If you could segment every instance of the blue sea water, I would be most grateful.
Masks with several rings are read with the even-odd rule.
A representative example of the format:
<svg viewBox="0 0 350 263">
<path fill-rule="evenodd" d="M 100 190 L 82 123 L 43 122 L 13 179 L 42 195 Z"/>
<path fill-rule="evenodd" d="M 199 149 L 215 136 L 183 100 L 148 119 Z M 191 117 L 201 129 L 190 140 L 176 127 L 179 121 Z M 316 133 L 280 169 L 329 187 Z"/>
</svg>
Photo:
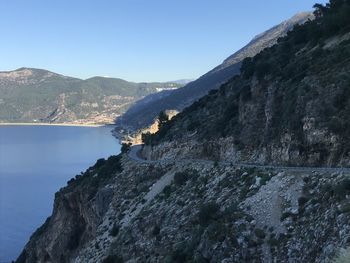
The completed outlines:
<svg viewBox="0 0 350 263">
<path fill-rule="evenodd" d="M 64 186 L 68 180 L 95 163 L 97 159 L 120 153 L 120 144 L 111 134 L 111 127 L 96 127 L 36 126 L 0 126 L 0 262 L 9 262 L 17 257 L 33 232 L 40 226 L 51 213 L 54 199 L 54 193 Z"/>
</svg>

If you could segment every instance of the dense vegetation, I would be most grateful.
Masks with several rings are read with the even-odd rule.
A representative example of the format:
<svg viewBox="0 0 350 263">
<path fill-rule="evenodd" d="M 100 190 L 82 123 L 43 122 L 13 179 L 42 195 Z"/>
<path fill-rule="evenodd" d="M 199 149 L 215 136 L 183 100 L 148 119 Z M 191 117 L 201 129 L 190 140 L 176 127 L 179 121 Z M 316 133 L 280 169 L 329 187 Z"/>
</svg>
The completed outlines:
<svg viewBox="0 0 350 263">
<path fill-rule="evenodd" d="M 161 132 L 162 133 L 165 133 L 168 129 L 169 125 L 169 121 L 170 119 L 166 112 L 165 111 L 161 111 L 158 115 L 157 119 L 156 120 L 158 124 L 158 136 L 162 136 Z M 146 133 L 142 133 L 141 136 L 142 142 L 146 145 L 153 145 L 157 142 L 156 141 L 155 135 L 150 132 L 144 132 Z"/>
<path fill-rule="evenodd" d="M 121 172 L 122 168 L 120 160 L 121 160 L 121 155 L 116 156 L 111 156 L 107 159 L 99 159 L 94 166 L 90 167 L 87 171 L 81 174 L 76 176 L 68 181 L 65 191 L 69 191 L 73 188 L 77 187 L 84 188 L 90 192 L 90 196 L 93 197 L 96 193 L 99 188 L 109 182 L 116 174 Z"/>
<path fill-rule="evenodd" d="M 304 24 L 295 26 L 294 30 L 290 31 L 287 36 L 278 40 L 278 44 L 271 48 L 263 51 L 253 58 L 246 58 L 243 62 L 241 69 L 243 76 L 247 78 L 251 77 L 255 74 L 260 79 L 267 75 L 275 77 L 282 77 L 287 78 L 294 75 L 294 81 L 300 81 L 305 75 L 309 66 L 308 61 L 304 64 L 298 66 L 293 63 L 298 51 L 306 45 L 316 47 L 314 57 L 322 56 L 322 48 L 319 46 L 328 38 L 340 34 L 344 34 L 350 31 L 350 6 L 349 1 L 343 0 L 332 0 L 325 6 L 316 3 L 314 13 L 315 19 Z"/>
<path fill-rule="evenodd" d="M 193 104 L 171 120 L 155 135 L 149 140 L 154 144 L 167 140 L 180 140 L 190 134 L 195 133 L 198 140 L 215 140 L 219 138 L 232 137 L 237 150 L 247 153 L 256 152 L 267 148 L 267 154 L 272 154 L 273 149 L 288 147 L 288 152 L 294 152 L 299 163 L 320 164 L 337 164 L 342 157 L 345 161 L 349 159 L 350 143 L 347 138 L 350 133 L 350 79 L 349 75 L 350 69 L 350 16 L 349 1 L 341 0 L 333 0 L 325 6 L 315 5 L 315 20 L 309 21 L 303 25 L 297 27 L 286 36 L 278 40 L 278 44 L 263 51 L 253 58 L 245 59 L 241 68 L 242 74 L 231 79 L 218 90 L 213 90 L 209 94 Z M 309 130 L 320 134 L 317 139 L 313 139 L 312 134 Z M 336 141 L 330 143 L 330 138 L 335 135 Z M 311 155 L 316 156 L 314 160 L 309 159 Z"/>
</svg>

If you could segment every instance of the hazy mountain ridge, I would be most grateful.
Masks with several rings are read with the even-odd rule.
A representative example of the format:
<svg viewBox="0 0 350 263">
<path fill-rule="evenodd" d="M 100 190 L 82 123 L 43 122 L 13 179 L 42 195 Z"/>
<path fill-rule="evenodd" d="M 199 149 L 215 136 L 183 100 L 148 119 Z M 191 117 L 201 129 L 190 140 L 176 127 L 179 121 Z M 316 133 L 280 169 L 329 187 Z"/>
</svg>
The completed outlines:
<svg viewBox="0 0 350 263">
<path fill-rule="evenodd" d="M 148 97 L 145 101 L 141 100 L 131 107 L 116 123 L 124 128 L 128 128 L 135 130 L 148 126 L 152 123 L 160 111 L 170 109 L 174 109 L 179 111 L 188 106 L 196 100 L 205 95 L 212 89 L 216 89 L 222 84 L 240 72 L 241 61 L 246 57 L 250 57 L 255 55 L 265 48 L 270 46 L 276 43 L 278 38 L 284 35 L 297 24 L 301 24 L 308 20 L 313 18 L 313 14 L 309 12 L 305 12 L 296 15 L 291 18 L 257 36 L 247 45 L 228 58 L 220 65 L 202 76 L 198 79 L 191 82 L 180 89 L 170 92 L 163 93 L 161 97 L 155 96 Z"/>
<path fill-rule="evenodd" d="M 13 71 L 0 72 L 0 91 L 1 95 L 0 102 L 0 122 L 29 122 L 62 123 L 73 123 L 82 124 L 86 123 L 99 124 L 114 123 L 115 119 L 121 114 L 135 101 L 149 94 L 164 90 L 177 88 L 182 85 L 174 83 L 135 83 L 116 78 L 95 77 L 84 80 L 61 75 L 56 73 L 40 69 L 25 68 L 21 68 Z"/>
<path fill-rule="evenodd" d="M 224 60 L 224 62 L 213 70 L 213 72 L 227 67 L 233 64 L 238 63 L 247 57 L 252 57 L 257 54 L 262 50 L 276 44 L 276 39 L 284 35 L 288 31 L 292 29 L 296 25 L 305 23 L 306 21 L 314 19 L 313 13 L 309 12 L 303 12 L 297 14 L 291 18 L 258 35 L 254 37 L 252 41 L 250 42 L 244 47 L 231 56 Z"/>
</svg>

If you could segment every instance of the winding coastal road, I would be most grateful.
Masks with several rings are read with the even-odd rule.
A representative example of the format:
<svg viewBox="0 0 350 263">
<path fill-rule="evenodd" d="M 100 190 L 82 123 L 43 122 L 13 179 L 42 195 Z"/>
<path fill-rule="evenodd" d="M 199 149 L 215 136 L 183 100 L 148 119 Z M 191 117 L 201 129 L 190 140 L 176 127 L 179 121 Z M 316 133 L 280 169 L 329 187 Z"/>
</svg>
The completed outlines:
<svg viewBox="0 0 350 263">
<path fill-rule="evenodd" d="M 350 168 L 344 167 L 313 167 L 291 166 L 285 166 L 263 165 L 255 164 L 239 163 L 235 163 L 227 161 L 219 161 L 218 163 L 221 165 L 230 165 L 238 167 L 247 168 L 252 168 L 269 169 L 279 171 L 286 171 L 304 172 L 302 171 L 309 172 L 337 172 L 350 173 Z M 166 160 L 147 160 L 141 157 L 139 153 L 143 146 L 143 144 L 138 144 L 131 147 L 128 153 L 129 158 L 137 162 L 142 163 L 157 163 Z M 202 163 L 209 164 L 214 164 L 214 161 L 201 159 L 178 159 L 185 163 L 192 162 Z"/>
<path fill-rule="evenodd" d="M 139 153 L 142 148 L 143 145 L 141 144 L 137 144 L 139 145 L 133 145 L 128 152 L 128 154 L 129 158 L 137 162 L 144 163 L 152 163 L 157 161 L 152 161 L 144 159 L 145 158 L 140 157 Z"/>
<path fill-rule="evenodd" d="M 142 201 L 138 201 L 131 204 L 130 207 L 121 220 L 120 227 L 123 228 L 130 226 L 131 222 L 137 217 L 146 206 L 150 205 L 157 195 L 161 193 L 165 188 L 173 182 L 175 173 L 177 172 L 176 166 L 182 166 L 191 163 L 201 163 L 205 165 L 214 165 L 214 161 L 199 159 L 177 159 L 178 162 L 174 163 L 174 167 L 168 171 L 152 185 L 147 193 L 143 196 Z M 274 170 L 277 172 L 287 171 L 298 172 L 341 172 L 350 173 L 350 168 L 313 167 L 298 167 L 276 166 L 268 165 L 242 164 L 236 164 L 226 161 L 220 161 L 217 165 L 226 165 L 247 168 L 256 168 Z M 138 163 L 145 164 L 159 163 L 169 161 L 174 162 L 175 159 L 147 160 L 141 157 L 140 152 L 143 146 L 142 144 L 132 146 L 127 154 L 130 159 Z M 280 213 L 276 213 L 276 209 L 273 207 L 270 218 L 275 218 L 280 224 Z M 268 258 L 271 258 L 268 253 L 264 255 Z M 270 260 L 266 261 L 270 263 Z"/>
</svg>

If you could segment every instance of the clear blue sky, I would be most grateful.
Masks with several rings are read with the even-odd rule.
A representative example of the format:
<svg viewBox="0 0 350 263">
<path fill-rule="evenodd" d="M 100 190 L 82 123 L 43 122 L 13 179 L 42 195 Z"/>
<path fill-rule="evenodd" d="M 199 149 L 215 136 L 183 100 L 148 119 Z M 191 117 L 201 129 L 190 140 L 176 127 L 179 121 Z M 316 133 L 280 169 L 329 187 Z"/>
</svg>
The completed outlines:
<svg viewBox="0 0 350 263">
<path fill-rule="evenodd" d="M 248 42 L 255 35 L 275 25 L 299 12 L 311 10 L 315 2 L 325 3 L 326 0 L 166 0 L 31 0 L 0 0 L 0 18 L 1 30 L 0 53 L 0 70 L 10 70 L 22 67 L 30 67 L 43 68 L 63 74 L 86 79 L 95 75 L 117 77 L 132 81 L 161 81 L 185 78 L 196 78 L 208 71 Z"/>
</svg>

